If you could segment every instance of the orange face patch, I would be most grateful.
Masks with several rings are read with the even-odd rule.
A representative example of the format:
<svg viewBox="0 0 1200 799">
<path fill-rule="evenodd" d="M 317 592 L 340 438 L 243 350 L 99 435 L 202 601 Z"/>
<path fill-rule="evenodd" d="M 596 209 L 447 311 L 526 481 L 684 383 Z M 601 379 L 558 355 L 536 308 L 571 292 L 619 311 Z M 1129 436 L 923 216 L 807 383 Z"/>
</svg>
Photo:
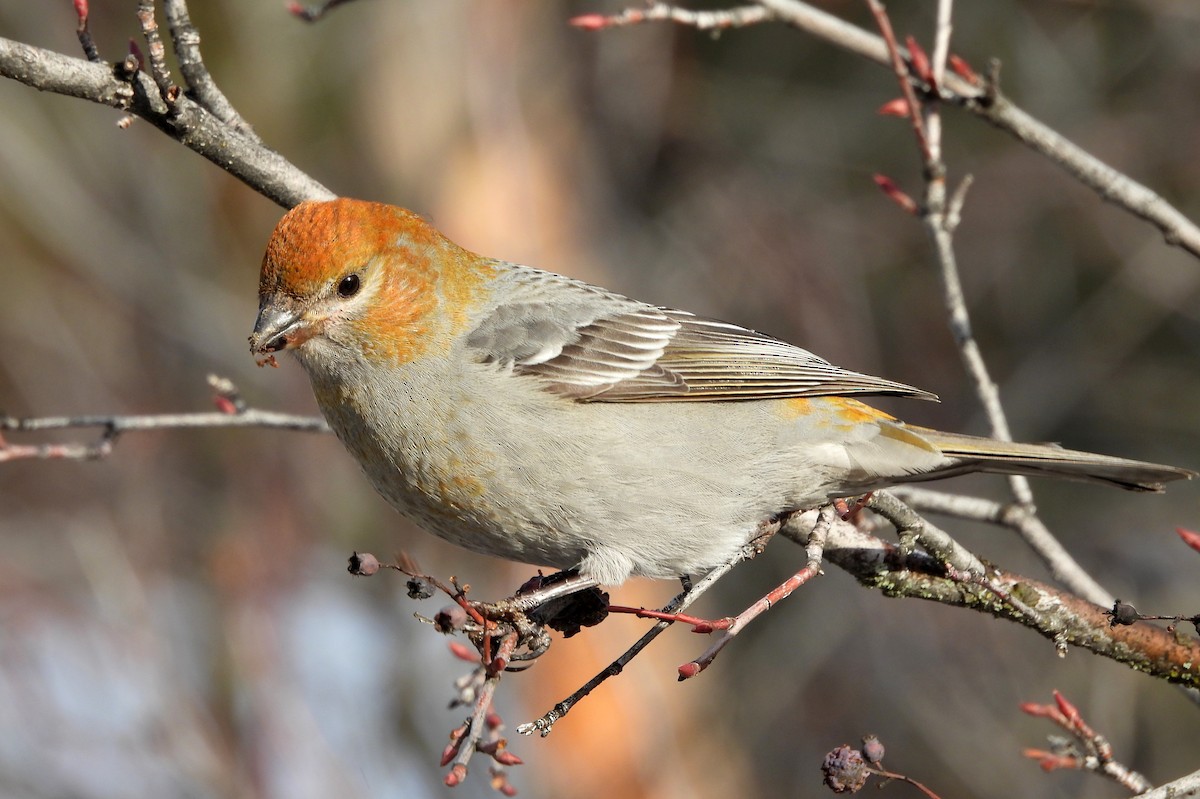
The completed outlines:
<svg viewBox="0 0 1200 799">
<path fill-rule="evenodd" d="M 433 344 L 434 320 L 438 302 L 436 283 L 437 269 L 432 265 L 427 249 L 419 254 L 411 248 L 402 246 L 393 248 L 395 263 L 405 264 L 403 269 L 386 268 L 376 299 L 358 323 L 363 335 L 363 350 L 374 357 L 400 363 L 410 362 L 428 350 Z"/>
<path fill-rule="evenodd" d="M 368 265 L 380 271 L 378 293 L 353 323 L 361 329 L 363 350 L 375 356 L 398 362 L 409 362 L 439 344 L 446 346 L 463 330 L 486 282 L 496 273 L 490 262 L 453 244 L 416 214 L 395 206 L 341 198 L 332 201 L 301 203 L 282 218 L 268 244 L 260 277 L 260 295 L 283 294 L 303 300 L 323 296 L 332 284 L 351 271 Z"/>
</svg>

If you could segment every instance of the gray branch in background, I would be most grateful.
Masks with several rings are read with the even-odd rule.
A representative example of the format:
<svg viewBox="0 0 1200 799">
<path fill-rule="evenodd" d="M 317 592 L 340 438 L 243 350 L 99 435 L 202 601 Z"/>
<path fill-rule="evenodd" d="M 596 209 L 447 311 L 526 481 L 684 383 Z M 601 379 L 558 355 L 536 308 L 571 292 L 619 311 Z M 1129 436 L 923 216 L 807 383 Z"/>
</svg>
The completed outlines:
<svg viewBox="0 0 1200 799">
<path fill-rule="evenodd" d="M 1200 258 L 1200 227 L 1155 192 L 1105 163 L 1022 110 L 999 93 L 999 86 L 978 86 L 955 74 L 947 73 L 942 87 L 950 93 L 944 99 L 963 108 L 1016 138 L 1031 149 L 1045 156 L 1108 201 L 1153 224 L 1161 230 L 1167 242 Z M 884 39 L 799 0 L 759 0 L 777 19 L 836 46 L 890 68 L 891 64 Z"/>
<path fill-rule="evenodd" d="M 227 124 L 189 98 L 180 95 L 172 112 L 162 100 L 152 79 L 140 72 L 128 77 L 119 74 L 119 67 L 67 56 L 0 37 L 0 75 L 29 86 L 133 112 L 285 208 L 305 200 L 333 198 L 334 194 L 275 152 L 261 145 L 235 116 Z M 1200 227 L 1151 190 L 1111 167 L 1020 109 L 1000 94 L 998 86 L 982 87 L 954 74 L 946 74 L 943 88 L 948 91 L 947 100 L 990 122 L 1059 165 L 1105 199 L 1158 226 L 1167 242 L 1200 257 Z M 799 0 L 758 0 L 770 15 L 742 14 L 755 23 L 771 17 L 886 67 L 891 65 L 883 39 Z M 188 78 L 200 98 L 214 96 L 187 54 L 196 43 L 185 32 L 191 27 L 185 16 L 168 18 L 172 24 L 180 23 Z"/>
</svg>

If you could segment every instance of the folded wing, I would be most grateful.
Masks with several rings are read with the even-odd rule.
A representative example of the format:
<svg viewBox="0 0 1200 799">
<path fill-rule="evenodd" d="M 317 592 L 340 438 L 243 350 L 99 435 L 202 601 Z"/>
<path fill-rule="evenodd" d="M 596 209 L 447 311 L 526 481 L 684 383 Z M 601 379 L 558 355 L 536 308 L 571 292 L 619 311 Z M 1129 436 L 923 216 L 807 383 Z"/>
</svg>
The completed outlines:
<svg viewBox="0 0 1200 799">
<path fill-rule="evenodd" d="M 933 394 L 903 384 L 839 368 L 808 351 L 756 331 L 682 311 L 648 305 L 549 273 L 535 272 L 532 280 L 523 269 L 524 283 L 468 336 L 468 344 L 483 362 L 498 364 L 542 382 L 548 391 L 582 401 L 626 402 L 742 400 L 839 395 L 890 395 L 937 399 Z"/>
</svg>

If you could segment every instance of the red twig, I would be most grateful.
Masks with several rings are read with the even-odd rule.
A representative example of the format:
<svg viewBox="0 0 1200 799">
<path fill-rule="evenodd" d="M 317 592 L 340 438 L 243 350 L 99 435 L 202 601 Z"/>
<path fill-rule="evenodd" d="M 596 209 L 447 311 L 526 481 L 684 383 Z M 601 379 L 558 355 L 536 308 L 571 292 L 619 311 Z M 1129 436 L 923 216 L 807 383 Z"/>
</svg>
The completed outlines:
<svg viewBox="0 0 1200 799">
<path fill-rule="evenodd" d="M 486 676 L 478 692 L 471 717 L 451 733 L 451 741 L 443 753 L 441 765 L 450 764 L 450 769 L 443 781 L 449 787 L 457 786 L 465 779 L 469 762 L 474 752 L 478 751 L 491 756 L 498 764 L 506 766 L 518 765 L 522 762 L 520 758 L 507 751 L 504 739 L 499 737 L 499 721 L 489 724 L 489 717 L 494 716 L 491 709 L 495 691 L 503 670 L 485 669 Z M 518 635 L 514 632 L 506 635 L 501 639 L 496 655 L 497 660 L 506 661 L 511 658 L 516 648 Z M 481 743 L 482 736 L 489 730 L 495 734 L 491 740 Z"/>
<path fill-rule="evenodd" d="M 1200 553 L 1200 533 L 1188 530 L 1184 528 L 1176 528 L 1177 533 L 1186 545 Z"/>
<path fill-rule="evenodd" d="M 868 0 L 868 4 L 875 18 L 881 34 L 886 44 L 894 72 L 898 80 L 904 97 L 908 103 L 910 113 L 908 117 L 912 125 L 924 158 L 927 163 L 934 160 L 934 154 L 930 147 L 930 142 L 920 111 L 921 105 L 918 100 L 911 78 L 910 70 L 903 57 L 885 8 L 879 0 Z M 928 70 L 928 62 L 925 58 L 924 64 Z"/>
<path fill-rule="evenodd" d="M 724 633 L 703 653 L 697 658 L 680 666 L 678 670 L 678 680 L 691 679 L 709 666 L 716 657 L 748 624 L 787 597 L 795 590 L 819 574 L 824 548 L 830 525 L 836 516 L 834 505 L 827 505 L 821 509 L 818 520 L 809 536 L 806 548 L 807 561 L 805 566 L 790 578 L 727 623 L 721 623 L 711 629 L 723 629 Z"/>
<path fill-rule="evenodd" d="M 874 174 L 873 179 L 877 186 L 894 202 L 903 210 L 914 215 L 919 215 L 920 207 L 912 197 L 902 190 L 887 176 L 880 174 Z"/>
<path fill-rule="evenodd" d="M 1019 708 L 1026 714 L 1040 718 L 1045 718 L 1071 734 L 1082 747 L 1082 751 L 1068 743 L 1054 744 L 1050 751 L 1027 747 L 1023 752 L 1024 756 L 1037 761 L 1043 770 L 1072 769 L 1089 770 L 1109 778 L 1136 794 L 1150 790 L 1153 786 L 1144 776 L 1115 761 L 1111 746 L 1107 740 L 1088 725 L 1076 707 L 1059 692 L 1054 690 L 1054 704 L 1023 703 Z"/>
<path fill-rule="evenodd" d="M 101 58 L 89 28 L 89 0 L 74 0 L 74 6 L 78 20 L 76 32 L 85 55 L 90 62 L 99 63 Z"/>
<path fill-rule="evenodd" d="M 959 76 L 973 85 L 980 86 L 983 84 L 982 79 L 966 60 L 955 54 L 948 55 L 948 62 L 951 69 Z"/>
</svg>

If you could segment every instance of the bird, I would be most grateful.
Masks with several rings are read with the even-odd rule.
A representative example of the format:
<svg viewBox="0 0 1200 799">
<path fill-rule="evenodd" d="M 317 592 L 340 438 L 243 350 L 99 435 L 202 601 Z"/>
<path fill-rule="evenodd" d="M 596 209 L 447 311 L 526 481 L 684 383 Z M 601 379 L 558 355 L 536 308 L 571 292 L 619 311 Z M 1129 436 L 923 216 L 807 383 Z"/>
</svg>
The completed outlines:
<svg viewBox="0 0 1200 799">
<path fill-rule="evenodd" d="M 562 275 L 475 254 L 450 241 L 418 214 L 394 205 L 340 198 L 300 203 L 281 218 L 267 244 L 260 272 L 259 307 L 249 346 L 262 365 L 289 351 L 307 374 L 323 416 L 377 491 L 396 509 L 436 536 L 473 551 L 513 561 L 570 570 L 599 585 L 616 586 L 633 576 L 663 579 L 702 573 L 724 562 L 756 535 L 763 521 L 890 486 L 976 472 L 1057 476 L 1094 481 L 1137 491 L 1162 491 L 1162 483 L 1194 477 L 1190 470 L 1038 444 L 1012 443 L 907 424 L 859 399 L 873 395 L 937 399 L 922 389 L 836 366 L 804 349 L 742 326 L 636 300 Z"/>
</svg>

